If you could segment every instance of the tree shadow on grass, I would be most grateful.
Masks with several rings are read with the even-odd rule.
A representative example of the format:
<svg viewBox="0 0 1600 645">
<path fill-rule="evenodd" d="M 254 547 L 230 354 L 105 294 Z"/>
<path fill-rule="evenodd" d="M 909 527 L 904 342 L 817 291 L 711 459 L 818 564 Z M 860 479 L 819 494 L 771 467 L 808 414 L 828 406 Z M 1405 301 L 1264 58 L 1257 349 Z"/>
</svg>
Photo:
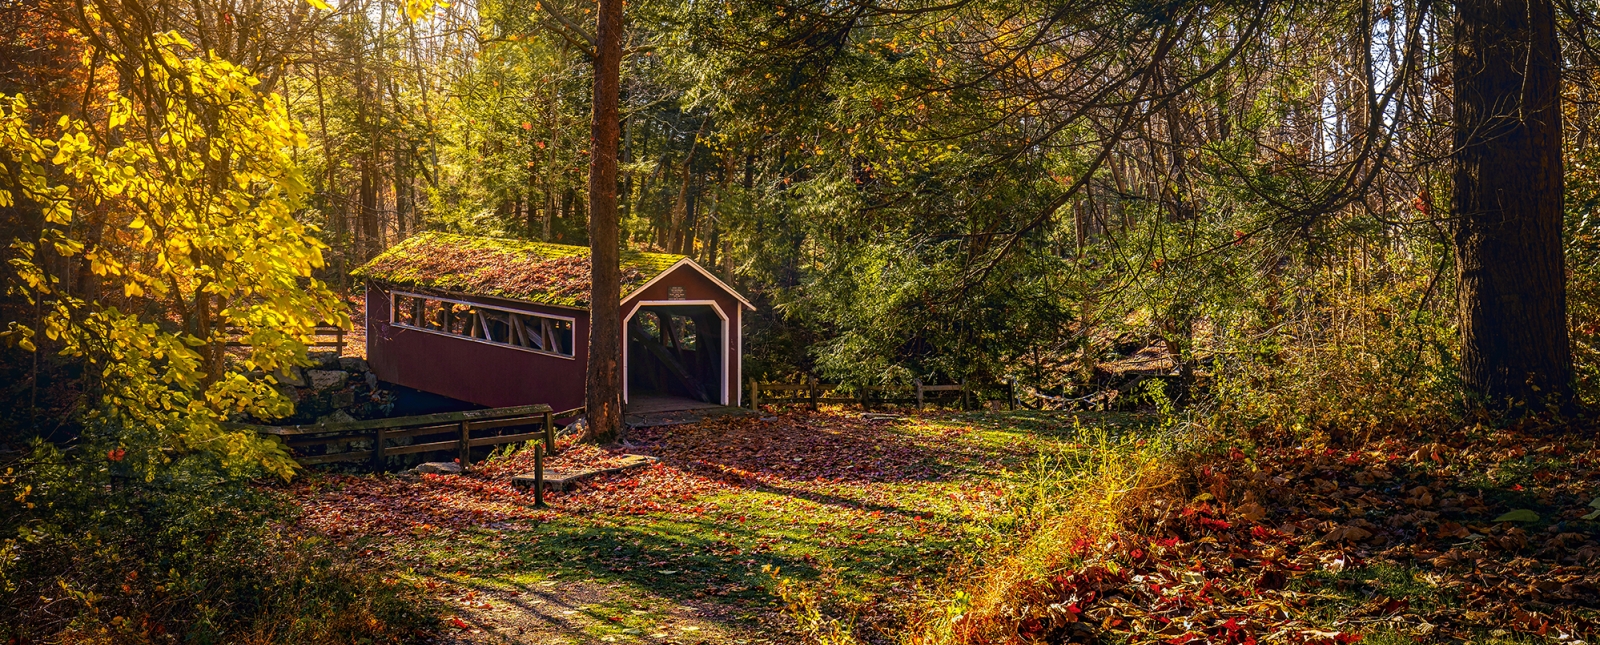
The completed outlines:
<svg viewBox="0 0 1600 645">
<path fill-rule="evenodd" d="M 826 579 L 840 591 L 885 594 L 943 576 L 963 536 L 954 526 L 964 520 L 956 507 L 928 498 L 996 478 L 1000 470 L 1037 449 L 1027 438 L 1073 442 L 1082 427 L 1067 416 L 1033 413 L 937 415 L 916 420 L 875 422 L 830 413 L 796 413 L 771 421 L 728 419 L 694 425 L 637 429 L 629 438 L 668 467 L 721 482 L 728 487 L 658 511 L 640 511 L 637 507 L 592 509 L 517 530 L 469 529 L 452 538 L 476 553 L 468 558 L 489 564 L 472 571 L 479 581 L 457 582 L 485 588 L 511 583 L 533 595 L 522 597 L 523 610 L 561 628 L 577 630 L 584 627 L 530 599 L 542 596 L 525 581 L 528 576 L 550 576 L 560 581 L 622 586 L 620 597 L 703 608 L 701 617 L 745 634 L 771 631 L 771 619 L 783 612 L 772 589 L 774 574 L 807 582 Z M 629 615 L 608 615 L 609 608 L 566 609 L 584 612 L 604 629 L 625 623 Z M 633 480 L 641 474 L 635 470 L 585 482 L 584 487 L 605 487 Z M 648 478 L 637 481 L 641 495 L 649 488 Z"/>
</svg>

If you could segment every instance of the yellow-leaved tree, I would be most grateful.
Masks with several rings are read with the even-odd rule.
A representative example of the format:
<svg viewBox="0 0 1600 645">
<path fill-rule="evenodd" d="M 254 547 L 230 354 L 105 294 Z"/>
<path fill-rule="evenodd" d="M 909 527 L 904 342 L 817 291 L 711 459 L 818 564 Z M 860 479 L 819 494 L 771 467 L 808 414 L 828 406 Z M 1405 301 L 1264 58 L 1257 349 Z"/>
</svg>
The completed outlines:
<svg viewBox="0 0 1600 645">
<path fill-rule="evenodd" d="M 120 74 L 119 83 L 103 85 L 103 110 L 92 120 L 62 116 L 57 139 L 40 138 L 29 124 L 29 106 L 23 96 L 5 97 L 0 105 L 0 207 L 19 205 L 37 208 L 45 221 L 39 239 L 13 240 L 15 288 L 42 310 L 37 321 L 12 321 L 1 335 L 29 350 L 41 333 L 86 367 L 84 425 L 109 430 L 117 458 L 153 466 L 183 451 L 211 453 L 232 469 L 259 466 L 287 478 L 295 466 L 279 443 L 228 427 L 227 422 L 244 414 L 269 419 L 292 413 L 292 402 L 276 389 L 273 374 L 307 362 L 306 349 L 318 322 L 350 324 L 342 301 L 311 272 L 322 266 L 325 247 L 294 215 L 306 190 L 291 153 L 305 141 L 279 96 L 257 92 L 258 80 L 237 65 L 200 51 L 175 33 L 153 34 L 105 55 Z M 97 283 L 88 293 L 64 283 L 64 266 L 86 269 Z"/>
</svg>

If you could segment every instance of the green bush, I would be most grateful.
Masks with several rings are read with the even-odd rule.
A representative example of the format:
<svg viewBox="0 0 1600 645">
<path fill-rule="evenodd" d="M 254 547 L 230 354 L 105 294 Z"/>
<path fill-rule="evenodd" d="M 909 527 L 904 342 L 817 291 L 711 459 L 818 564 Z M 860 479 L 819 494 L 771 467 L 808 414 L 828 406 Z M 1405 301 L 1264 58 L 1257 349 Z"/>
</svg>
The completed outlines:
<svg viewBox="0 0 1600 645">
<path fill-rule="evenodd" d="M 295 508 L 283 493 L 252 484 L 246 477 L 224 474 L 214 459 L 200 454 L 178 457 L 153 468 L 136 467 L 132 454 L 117 448 L 79 446 L 65 451 L 38 441 L 25 459 L 6 465 L 0 483 L 0 642 L 209 643 L 381 643 L 414 641 L 437 620 L 416 591 L 360 568 L 333 545 L 298 535 L 290 528 Z"/>
</svg>

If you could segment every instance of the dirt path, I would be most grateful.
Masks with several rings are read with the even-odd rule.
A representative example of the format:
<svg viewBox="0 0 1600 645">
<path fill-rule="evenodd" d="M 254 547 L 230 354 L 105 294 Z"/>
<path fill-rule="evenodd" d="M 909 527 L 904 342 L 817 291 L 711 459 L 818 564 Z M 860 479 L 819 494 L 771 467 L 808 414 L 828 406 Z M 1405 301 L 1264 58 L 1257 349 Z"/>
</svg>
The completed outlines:
<svg viewBox="0 0 1600 645">
<path fill-rule="evenodd" d="M 650 598 L 636 598 L 623 585 L 594 582 L 547 582 L 504 588 L 488 588 L 476 585 L 441 583 L 438 596 L 451 607 L 460 623 L 448 620 L 448 631 L 433 642 L 444 644 L 578 645 L 599 642 L 638 642 L 691 645 L 751 645 L 788 642 L 771 638 L 774 632 L 729 623 L 730 609 L 707 603 L 678 604 Z M 619 618 L 611 608 L 629 604 L 652 607 L 656 610 L 628 609 L 627 618 L 648 621 L 649 625 L 614 630 Z M 783 616 L 769 613 L 764 617 L 782 632 Z"/>
</svg>

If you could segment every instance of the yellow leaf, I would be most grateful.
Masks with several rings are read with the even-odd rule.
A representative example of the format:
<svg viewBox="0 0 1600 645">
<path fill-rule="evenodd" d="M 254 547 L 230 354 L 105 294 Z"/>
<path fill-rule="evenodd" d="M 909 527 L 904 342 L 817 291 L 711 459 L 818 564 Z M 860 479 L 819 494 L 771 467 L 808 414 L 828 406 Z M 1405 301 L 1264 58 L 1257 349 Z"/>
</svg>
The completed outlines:
<svg viewBox="0 0 1600 645">
<path fill-rule="evenodd" d="M 130 282 L 124 285 L 124 292 L 127 297 L 139 297 L 143 295 L 143 289 L 136 283 Z"/>
</svg>

